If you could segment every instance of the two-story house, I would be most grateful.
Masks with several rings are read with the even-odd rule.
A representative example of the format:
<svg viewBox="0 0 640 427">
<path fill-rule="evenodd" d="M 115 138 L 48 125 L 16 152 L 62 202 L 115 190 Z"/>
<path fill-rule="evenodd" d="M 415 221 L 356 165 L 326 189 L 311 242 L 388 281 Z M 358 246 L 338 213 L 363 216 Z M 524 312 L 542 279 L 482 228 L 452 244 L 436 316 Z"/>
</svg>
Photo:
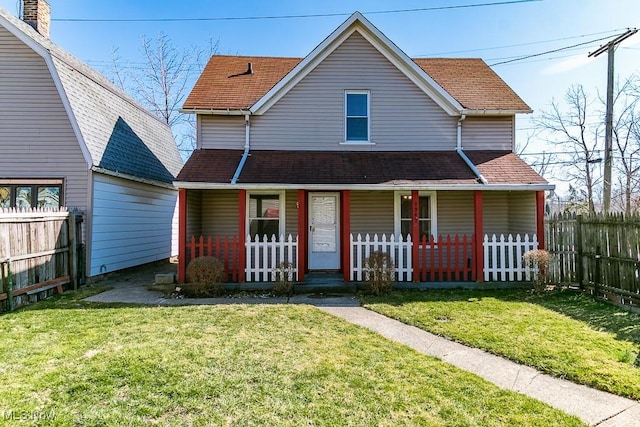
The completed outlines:
<svg viewBox="0 0 640 427">
<path fill-rule="evenodd" d="M 514 153 L 516 114 L 532 111 L 481 59 L 411 59 L 364 17 L 357 11 L 304 58 L 213 56 L 183 106 L 183 111 L 197 115 L 197 148 L 174 182 L 180 193 L 179 281 L 184 281 L 186 264 L 196 256 L 211 255 L 223 258 L 232 281 L 273 281 L 273 269 L 280 261 L 291 261 L 297 268 L 297 279 L 304 282 L 305 274 L 321 271 L 341 272 L 344 281 L 362 281 L 363 261 L 374 250 L 389 251 L 396 264 L 399 281 L 458 281 L 506 279 L 483 274 L 488 260 L 495 264 L 502 256 L 489 251 L 484 239 L 492 235 L 543 237 L 544 191 L 554 188 Z M 521 255 L 526 247 L 510 250 Z"/>
</svg>

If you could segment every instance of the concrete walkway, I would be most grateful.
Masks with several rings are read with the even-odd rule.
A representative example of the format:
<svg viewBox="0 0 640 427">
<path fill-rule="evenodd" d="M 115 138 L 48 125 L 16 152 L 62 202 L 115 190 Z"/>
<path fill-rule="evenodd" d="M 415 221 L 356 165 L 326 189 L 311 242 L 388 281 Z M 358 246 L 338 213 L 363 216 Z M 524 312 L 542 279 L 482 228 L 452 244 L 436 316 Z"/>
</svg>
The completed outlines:
<svg viewBox="0 0 640 427">
<path fill-rule="evenodd" d="M 406 345 L 424 354 L 437 357 L 462 369 L 475 374 L 502 388 L 533 397 L 567 413 L 577 416 L 589 425 L 607 427 L 640 427 L 640 402 L 635 401 L 549 376 L 534 369 L 485 352 L 456 343 L 360 307 L 359 302 L 355 296 L 320 297 L 312 295 L 295 295 L 290 298 L 282 297 L 276 298 L 263 296 L 196 299 L 166 299 L 158 292 L 149 291 L 145 286 L 119 287 L 90 297 L 85 301 L 109 303 L 117 302 L 139 304 L 166 305 L 247 304 L 308 304 L 316 306 L 328 313 L 369 329 L 389 339 Z"/>
</svg>

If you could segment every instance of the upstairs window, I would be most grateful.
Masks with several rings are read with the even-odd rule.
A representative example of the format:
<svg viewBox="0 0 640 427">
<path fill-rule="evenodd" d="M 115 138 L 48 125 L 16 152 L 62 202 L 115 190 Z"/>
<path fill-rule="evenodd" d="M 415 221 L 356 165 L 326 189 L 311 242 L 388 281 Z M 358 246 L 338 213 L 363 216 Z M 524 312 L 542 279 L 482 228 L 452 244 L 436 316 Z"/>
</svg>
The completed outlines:
<svg viewBox="0 0 640 427">
<path fill-rule="evenodd" d="M 345 142 L 369 142 L 369 91 L 345 91 Z"/>
</svg>

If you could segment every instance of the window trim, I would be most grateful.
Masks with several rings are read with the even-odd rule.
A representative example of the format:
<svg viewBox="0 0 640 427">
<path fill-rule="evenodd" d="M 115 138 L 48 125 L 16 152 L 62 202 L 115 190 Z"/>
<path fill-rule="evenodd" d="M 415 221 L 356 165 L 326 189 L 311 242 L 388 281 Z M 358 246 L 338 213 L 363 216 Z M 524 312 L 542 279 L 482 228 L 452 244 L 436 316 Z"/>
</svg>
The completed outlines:
<svg viewBox="0 0 640 427">
<path fill-rule="evenodd" d="M 429 196 L 429 200 L 431 216 L 431 233 L 434 237 L 434 241 L 437 241 L 438 236 L 437 231 L 437 191 L 429 191 L 421 190 L 419 192 L 419 196 Z M 394 236 L 401 236 L 401 196 L 411 196 L 411 191 L 394 191 Z"/>
<path fill-rule="evenodd" d="M 4 179 L 0 180 L 0 187 L 10 187 L 10 201 L 9 199 L 10 208 L 16 208 L 16 188 L 21 187 L 31 187 L 31 209 L 38 208 L 38 189 L 41 187 L 59 187 L 58 204 L 58 208 L 65 206 L 64 199 L 65 194 L 64 187 L 64 179 L 51 179 L 47 178 L 39 179 L 12 178 L 10 179 Z"/>
<path fill-rule="evenodd" d="M 344 90 L 344 109 L 343 113 L 344 121 L 344 141 L 342 144 L 367 145 L 365 144 L 374 145 L 371 141 L 371 94 L 370 90 Z M 347 130 L 347 123 L 349 117 L 347 113 L 347 99 L 350 94 L 361 94 L 367 95 L 367 103 L 366 105 L 367 109 L 366 113 L 367 125 L 367 140 L 358 140 L 348 139 Z M 364 117 L 362 116 L 350 116 L 353 117 Z"/>
<path fill-rule="evenodd" d="M 250 236 L 250 200 L 252 195 L 277 195 L 279 198 L 279 231 L 277 239 L 285 235 L 286 202 L 285 198 L 286 190 L 246 190 L 246 197 L 245 228 L 247 236 Z M 272 235 L 267 237 L 271 239 Z M 263 236 L 259 236 L 261 240 Z"/>
</svg>

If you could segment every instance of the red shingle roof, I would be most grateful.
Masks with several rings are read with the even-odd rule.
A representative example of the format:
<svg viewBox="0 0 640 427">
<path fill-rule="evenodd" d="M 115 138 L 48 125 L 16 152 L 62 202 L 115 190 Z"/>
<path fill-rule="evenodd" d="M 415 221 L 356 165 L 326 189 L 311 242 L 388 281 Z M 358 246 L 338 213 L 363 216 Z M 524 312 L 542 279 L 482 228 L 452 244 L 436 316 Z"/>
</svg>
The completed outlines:
<svg viewBox="0 0 640 427">
<path fill-rule="evenodd" d="M 274 86 L 300 62 L 302 58 L 263 57 L 213 55 L 183 106 L 184 109 L 248 109 Z M 467 109 L 476 109 L 530 111 L 530 107 L 522 101 L 504 81 L 480 59 L 460 59 L 424 58 L 413 61 L 428 74 L 448 93 Z M 253 74 L 247 74 L 248 63 L 252 64 Z"/>
<path fill-rule="evenodd" d="M 455 151 L 425 152 L 356 152 L 253 150 L 248 158 L 237 182 L 242 184 L 347 185 L 414 184 L 418 185 L 477 184 L 477 178 Z M 199 149 L 195 151 L 185 165 L 176 180 L 187 182 L 230 183 L 242 155 L 242 150 Z M 490 184 L 545 184 L 548 183 L 513 153 L 502 151 L 475 151 L 467 153 Z"/>
</svg>

